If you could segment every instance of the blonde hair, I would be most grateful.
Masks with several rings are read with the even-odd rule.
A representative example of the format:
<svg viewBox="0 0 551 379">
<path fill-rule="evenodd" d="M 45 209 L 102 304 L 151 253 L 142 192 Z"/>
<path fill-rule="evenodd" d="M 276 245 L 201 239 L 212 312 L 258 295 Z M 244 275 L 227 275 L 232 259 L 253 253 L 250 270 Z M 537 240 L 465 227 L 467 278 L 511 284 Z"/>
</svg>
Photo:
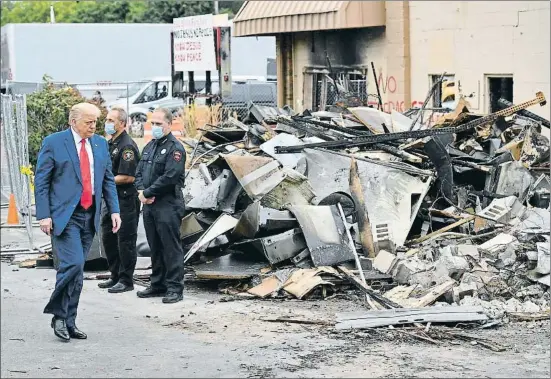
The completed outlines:
<svg viewBox="0 0 551 379">
<path fill-rule="evenodd" d="M 95 105 L 90 103 L 82 102 L 84 103 L 79 103 L 72 106 L 69 113 L 69 124 L 73 120 L 77 121 L 81 118 L 83 114 L 94 114 L 98 118 L 101 114 L 101 110 Z"/>
</svg>

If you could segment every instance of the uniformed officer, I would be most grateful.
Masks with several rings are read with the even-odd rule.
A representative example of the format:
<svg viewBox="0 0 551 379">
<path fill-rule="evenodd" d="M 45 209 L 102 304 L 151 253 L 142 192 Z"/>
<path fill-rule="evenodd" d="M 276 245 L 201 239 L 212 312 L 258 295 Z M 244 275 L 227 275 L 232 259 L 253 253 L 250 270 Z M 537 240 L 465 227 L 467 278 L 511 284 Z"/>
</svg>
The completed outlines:
<svg viewBox="0 0 551 379">
<path fill-rule="evenodd" d="M 163 303 L 174 303 L 183 300 L 183 252 L 179 235 L 179 227 L 184 214 L 184 202 L 181 190 L 184 184 L 185 151 L 182 143 L 175 138 L 171 132 L 172 114 L 168 109 L 159 108 L 152 113 L 151 120 L 153 140 L 144 147 L 136 173 L 136 187 L 139 193 L 139 198 L 143 205 L 143 218 L 146 235 L 151 250 L 152 272 L 150 279 L 150 286 L 136 294 L 141 298 L 163 296 Z"/>
<path fill-rule="evenodd" d="M 128 116 L 126 111 L 121 108 L 112 108 L 106 116 L 105 131 L 112 137 L 109 141 L 109 151 L 112 162 L 112 169 L 115 180 L 121 211 L 122 224 L 118 234 L 113 234 L 111 219 L 104 206 L 102 213 L 102 244 L 106 254 L 111 275 L 110 279 L 97 285 L 101 288 L 108 288 L 109 293 L 119 293 L 133 290 L 133 276 L 137 259 L 136 243 L 137 239 L 137 231 L 140 209 L 140 203 L 136 188 L 134 184 L 137 165 L 139 161 L 139 151 L 137 145 L 125 130 Z"/>
</svg>

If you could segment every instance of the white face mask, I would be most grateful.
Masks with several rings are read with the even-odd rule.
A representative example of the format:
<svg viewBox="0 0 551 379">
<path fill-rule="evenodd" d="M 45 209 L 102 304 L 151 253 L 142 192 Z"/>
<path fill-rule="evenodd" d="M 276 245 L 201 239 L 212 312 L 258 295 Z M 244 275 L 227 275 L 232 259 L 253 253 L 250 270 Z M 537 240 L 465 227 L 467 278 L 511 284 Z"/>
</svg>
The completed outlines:
<svg viewBox="0 0 551 379">
<path fill-rule="evenodd" d="M 158 139 L 162 138 L 164 134 L 163 131 L 163 127 L 161 126 L 157 126 L 153 125 L 152 128 L 152 136 L 154 139 Z"/>
</svg>

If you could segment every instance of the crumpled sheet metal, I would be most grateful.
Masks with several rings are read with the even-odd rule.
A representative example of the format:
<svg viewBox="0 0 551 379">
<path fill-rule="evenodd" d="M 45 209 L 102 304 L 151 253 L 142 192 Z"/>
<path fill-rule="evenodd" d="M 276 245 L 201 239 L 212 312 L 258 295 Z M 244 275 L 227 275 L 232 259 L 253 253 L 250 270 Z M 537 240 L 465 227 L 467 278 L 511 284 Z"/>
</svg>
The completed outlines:
<svg viewBox="0 0 551 379">
<path fill-rule="evenodd" d="M 243 241 L 232 245 L 233 250 L 241 251 L 250 256 L 251 252 L 256 252 L 255 256 L 261 256 L 267 259 L 272 264 L 276 264 L 282 262 L 295 256 L 307 247 L 303 233 L 300 228 L 295 228 L 282 233 L 266 237 Z"/>
<path fill-rule="evenodd" d="M 231 213 L 235 213 L 235 205 L 242 188 L 235 176 L 229 169 L 224 169 L 218 177 L 204 188 L 201 184 L 209 181 L 200 174 L 199 177 L 193 176 L 187 179 L 190 190 L 186 195 L 190 199 L 185 203 L 187 209 L 198 209 L 217 210 L 222 212 Z"/>
<path fill-rule="evenodd" d="M 223 170 L 222 174 L 219 176 L 220 182 L 219 191 L 217 197 L 217 210 L 223 212 L 232 214 L 235 212 L 235 208 L 237 200 L 240 194 L 243 189 L 235 176 L 230 170 Z"/>
<path fill-rule="evenodd" d="M 346 229 L 338 210 L 336 206 L 291 206 L 290 211 L 295 215 L 304 234 L 313 263 L 316 267 L 323 266 L 332 266 L 355 259 L 354 254 L 350 246 Z"/>
<path fill-rule="evenodd" d="M 260 199 L 279 184 L 285 177 L 283 171 L 279 169 L 279 162 L 270 158 L 251 156 L 234 156 L 228 155 L 224 157 L 230 168 L 248 195 L 254 200 Z"/>
<path fill-rule="evenodd" d="M 431 180 L 423 181 L 417 177 L 408 174 L 398 169 L 358 160 L 358 169 L 370 220 L 372 225 L 383 224 L 388 224 L 392 226 L 392 237 L 396 246 L 403 246 L 424 197 L 429 189 Z M 342 192 L 350 194 L 349 185 L 350 158 L 335 154 L 312 149 L 304 149 L 307 162 L 307 177 L 315 192 L 317 199 L 322 199 L 334 192 Z M 419 196 L 417 201 L 412 205 L 412 199 L 415 195 Z"/>
<path fill-rule="evenodd" d="M 259 262 L 251 259 L 246 255 L 239 253 L 231 253 L 229 254 L 212 260 L 212 261 L 194 266 L 193 269 L 198 279 L 217 279 L 219 280 L 226 279 L 232 280 L 247 279 L 259 274 L 257 273 L 262 269 L 268 265 L 264 262 Z"/>
<path fill-rule="evenodd" d="M 283 168 L 284 179 L 261 199 L 261 203 L 263 206 L 279 210 L 287 209 L 291 205 L 310 205 L 313 198 L 315 198 L 315 193 L 308 180 L 305 176 L 296 171 L 291 169 Z"/>
<path fill-rule="evenodd" d="M 204 230 L 197 220 L 195 213 L 191 212 L 184 217 L 181 222 L 180 229 L 180 239 L 184 239 L 191 236 L 195 235 L 200 232 L 203 232 Z"/>
<path fill-rule="evenodd" d="M 191 169 L 186 178 L 184 188 L 182 189 L 184 200 L 186 207 L 188 207 L 188 203 L 195 197 L 199 194 L 203 193 L 209 186 L 209 185 L 199 170 L 200 169 Z"/>
<path fill-rule="evenodd" d="M 287 116 L 291 116 L 294 112 L 289 108 L 282 108 L 267 106 L 258 105 L 251 102 L 249 102 L 248 106 L 248 110 L 259 123 L 276 121 L 278 116 L 282 115 Z"/>
<path fill-rule="evenodd" d="M 292 169 L 296 167 L 298 161 L 301 157 L 301 153 L 285 154 L 275 154 L 275 146 L 289 146 L 302 145 L 303 143 L 300 139 L 293 135 L 285 133 L 281 133 L 268 141 L 260 145 L 260 149 L 272 157 L 276 159 L 285 167 Z"/>
<path fill-rule="evenodd" d="M 199 184 L 195 182 L 206 182 L 205 178 L 202 175 L 198 178 L 191 177 L 191 173 L 189 178 L 186 181 L 191 184 L 192 189 L 189 194 L 192 198 L 185 203 L 187 209 L 216 209 L 218 204 L 218 196 L 222 179 L 222 174 L 210 184 L 209 184 L 204 188 Z"/>
<path fill-rule="evenodd" d="M 551 230 L 551 212 L 547 209 L 535 208 L 527 208 L 522 217 L 521 222 L 517 225 L 515 225 L 514 230 L 520 233 L 525 234 L 549 234 Z"/>
<path fill-rule="evenodd" d="M 261 231 L 267 231 L 288 230 L 297 226 L 296 218 L 287 210 L 282 211 L 261 206 L 259 201 L 255 201 L 242 213 L 237 224 L 232 232 L 232 236 L 238 236 L 248 238 L 253 238 Z"/>
<path fill-rule="evenodd" d="M 497 194 L 509 196 L 517 196 L 521 202 L 525 199 L 534 181 L 534 179 L 530 173 L 530 171 L 517 161 L 511 161 L 500 165 L 495 191 Z"/>
<path fill-rule="evenodd" d="M 517 196 L 508 196 L 510 197 L 499 198 L 493 199 L 489 206 L 484 209 L 476 214 L 481 216 L 487 220 L 489 219 L 499 223 L 509 223 L 517 217 L 522 216 L 525 210 L 525 208 L 518 200 Z"/>
<path fill-rule="evenodd" d="M 202 248 L 206 248 L 210 243 L 219 236 L 225 233 L 234 228 L 238 221 L 237 219 L 231 216 L 226 214 L 222 214 L 194 244 L 188 251 L 184 259 L 184 263 L 190 258 L 198 251 Z"/>
</svg>

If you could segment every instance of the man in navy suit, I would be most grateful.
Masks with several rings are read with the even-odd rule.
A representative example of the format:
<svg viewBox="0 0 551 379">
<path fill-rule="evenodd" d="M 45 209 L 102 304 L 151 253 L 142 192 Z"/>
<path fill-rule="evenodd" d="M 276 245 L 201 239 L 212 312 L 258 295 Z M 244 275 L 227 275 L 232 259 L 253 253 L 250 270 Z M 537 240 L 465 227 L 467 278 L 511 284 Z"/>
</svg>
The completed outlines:
<svg viewBox="0 0 551 379">
<path fill-rule="evenodd" d="M 43 312 L 54 315 L 51 324 L 56 336 L 67 342 L 72 338 L 87 339 L 87 335 L 77 328 L 75 322 L 80 295 L 83 283 L 83 268 L 94 236 L 99 227 L 101 198 L 103 197 L 111 215 L 114 234 L 119 230 L 121 222 L 118 198 L 112 172 L 107 140 L 94 134 L 100 111 L 95 105 L 88 103 L 80 103 L 71 108 L 69 116 L 70 129 L 50 135 L 44 139 L 38 158 L 35 179 L 36 216 L 43 232 L 52 236 L 52 241 L 57 251 L 59 266 L 56 277 L 56 286 Z"/>
</svg>

